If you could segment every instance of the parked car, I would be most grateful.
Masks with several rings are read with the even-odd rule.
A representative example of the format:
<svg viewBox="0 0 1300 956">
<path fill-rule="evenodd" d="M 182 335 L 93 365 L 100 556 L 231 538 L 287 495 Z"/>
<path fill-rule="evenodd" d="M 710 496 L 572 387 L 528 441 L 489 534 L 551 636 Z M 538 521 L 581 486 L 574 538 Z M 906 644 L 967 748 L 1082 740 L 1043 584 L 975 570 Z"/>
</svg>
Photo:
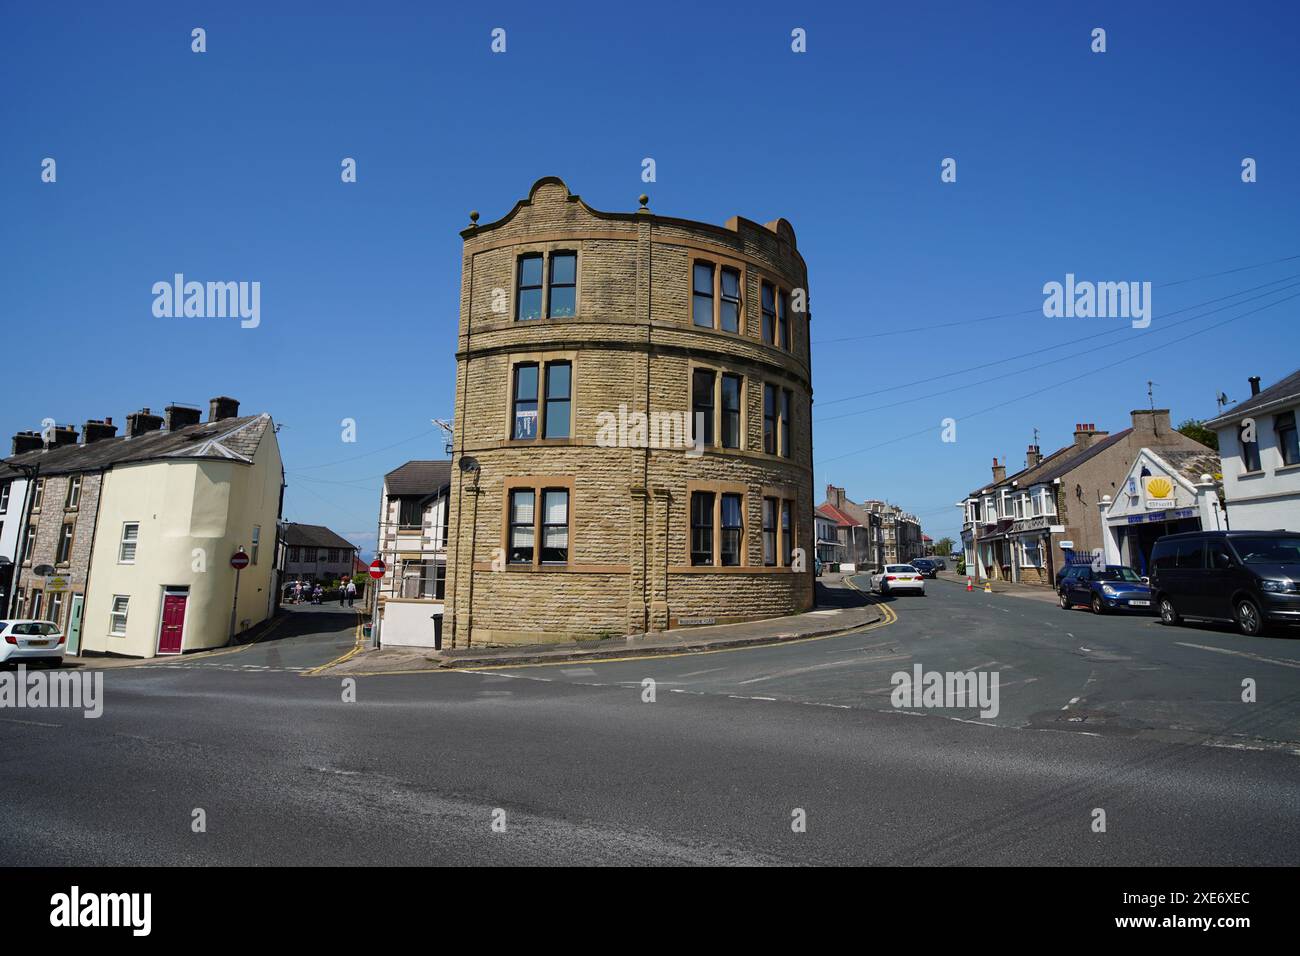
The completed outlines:
<svg viewBox="0 0 1300 956">
<path fill-rule="evenodd" d="M 1077 605 L 1088 605 L 1097 615 L 1113 610 L 1131 610 L 1149 613 L 1154 608 L 1151 590 L 1135 570 L 1126 566 L 1108 565 L 1098 569 L 1081 565 L 1068 568 L 1058 589 L 1061 607 L 1067 610 Z"/>
<path fill-rule="evenodd" d="M 911 565 L 886 565 L 882 570 L 873 574 L 871 580 L 871 590 L 884 596 L 896 592 L 912 592 L 925 596 L 924 577 L 920 571 Z"/>
<path fill-rule="evenodd" d="M 0 663 L 10 662 L 17 663 L 35 660 L 61 663 L 66 647 L 66 636 L 56 624 L 48 621 L 28 619 L 20 619 L 11 621 L 0 621 Z"/>
<path fill-rule="evenodd" d="M 1160 538 L 1154 546 L 1151 559 L 1151 584 L 1163 624 L 1176 626 L 1184 618 L 1234 623 L 1243 634 L 1256 637 L 1271 623 L 1300 624 L 1300 533 L 1280 531 L 1204 531 L 1171 535 Z"/>
<path fill-rule="evenodd" d="M 911 566 L 915 568 L 928 578 L 936 578 L 939 567 L 934 560 L 925 558 L 919 558 L 911 561 Z"/>
</svg>

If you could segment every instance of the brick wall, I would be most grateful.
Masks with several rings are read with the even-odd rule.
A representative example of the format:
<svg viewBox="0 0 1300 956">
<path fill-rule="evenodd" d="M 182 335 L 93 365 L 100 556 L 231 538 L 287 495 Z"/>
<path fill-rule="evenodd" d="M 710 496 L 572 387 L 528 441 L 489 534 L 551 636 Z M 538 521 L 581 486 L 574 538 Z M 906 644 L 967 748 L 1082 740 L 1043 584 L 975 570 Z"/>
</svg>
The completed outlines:
<svg viewBox="0 0 1300 956">
<path fill-rule="evenodd" d="M 98 508 L 102 475 L 98 473 L 82 474 L 79 504 L 76 509 L 66 509 L 65 504 L 72 475 L 54 475 L 45 477 L 41 508 L 31 514 L 30 524 L 37 529 L 34 551 L 22 568 L 15 585 L 24 591 L 24 607 L 15 610 L 24 615 L 28 613 L 33 589 L 45 590 L 45 579 L 32 574 L 34 568 L 43 565 L 55 566 L 58 575 L 70 577 L 70 586 L 64 597 L 59 624 L 66 627 L 71 594 L 85 592 L 91 551 Z M 56 563 L 57 550 L 63 526 L 68 520 L 74 523 L 74 537 L 69 562 Z M 44 593 L 41 617 L 48 617 L 50 595 Z M 23 544 L 20 539 L 19 546 L 20 554 Z"/>
</svg>

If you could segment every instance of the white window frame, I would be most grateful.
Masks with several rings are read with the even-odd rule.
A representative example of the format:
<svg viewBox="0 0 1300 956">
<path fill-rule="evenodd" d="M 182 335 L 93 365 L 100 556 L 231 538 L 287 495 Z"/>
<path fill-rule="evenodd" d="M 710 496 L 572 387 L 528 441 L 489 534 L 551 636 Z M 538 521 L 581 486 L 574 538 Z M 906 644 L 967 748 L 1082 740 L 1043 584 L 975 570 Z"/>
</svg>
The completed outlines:
<svg viewBox="0 0 1300 956">
<path fill-rule="evenodd" d="M 79 508 L 82 486 L 82 477 L 79 475 L 73 475 L 70 480 L 65 508 L 68 510 L 75 510 Z"/>
<path fill-rule="evenodd" d="M 129 610 L 129 595 L 118 595 L 114 594 L 110 607 L 110 627 L 109 632 L 110 636 L 126 637 L 126 632 Z M 122 610 L 118 610 L 118 601 L 122 602 Z M 121 620 L 120 629 L 118 623 L 119 616 Z"/>
<path fill-rule="evenodd" d="M 136 561 L 136 555 L 138 550 L 140 522 L 136 521 L 123 521 L 119 542 L 119 549 L 118 564 L 133 565 Z M 135 528 L 135 535 L 128 543 L 127 532 L 128 528 Z M 125 558 L 125 549 L 129 542 L 132 548 L 131 558 Z"/>
</svg>

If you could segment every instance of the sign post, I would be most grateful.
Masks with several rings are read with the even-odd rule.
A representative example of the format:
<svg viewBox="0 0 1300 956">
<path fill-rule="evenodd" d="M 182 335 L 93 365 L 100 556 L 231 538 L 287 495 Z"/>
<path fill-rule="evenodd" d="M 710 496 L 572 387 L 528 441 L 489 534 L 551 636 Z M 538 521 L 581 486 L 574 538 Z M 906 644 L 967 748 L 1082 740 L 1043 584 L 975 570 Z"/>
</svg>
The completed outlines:
<svg viewBox="0 0 1300 956">
<path fill-rule="evenodd" d="M 386 564 L 378 555 L 369 566 L 368 575 L 376 582 L 372 587 L 373 592 L 371 601 L 372 613 L 370 629 L 374 647 L 379 647 L 379 636 L 377 627 L 378 621 L 378 595 L 379 587 L 378 583 L 384 576 L 386 572 Z"/>
<path fill-rule="evenodd" d="M 241 545 L 230 558 L 230 566 L 236 571 L 236 575 L 228 641 L 233 640 L 236 630 L 237 605 L 240 579 L 240 573 L 251 561 Z"/>
</svg>

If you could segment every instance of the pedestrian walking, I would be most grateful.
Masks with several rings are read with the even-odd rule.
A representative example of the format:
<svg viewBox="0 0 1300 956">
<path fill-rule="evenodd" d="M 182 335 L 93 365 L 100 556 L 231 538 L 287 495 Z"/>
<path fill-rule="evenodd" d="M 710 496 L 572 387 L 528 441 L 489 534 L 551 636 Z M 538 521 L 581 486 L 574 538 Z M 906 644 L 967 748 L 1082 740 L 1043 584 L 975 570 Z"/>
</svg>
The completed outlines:
<svg viewBox="0 0 1300 956">
<path fill-rule="evenodd" d="M 347 599 L 347 606 L 351 607 L 354 606 L 354 602 L 357 591 L 355 581 L 349 580 L 346 585 L 345 591 Z"/>
</svg>

